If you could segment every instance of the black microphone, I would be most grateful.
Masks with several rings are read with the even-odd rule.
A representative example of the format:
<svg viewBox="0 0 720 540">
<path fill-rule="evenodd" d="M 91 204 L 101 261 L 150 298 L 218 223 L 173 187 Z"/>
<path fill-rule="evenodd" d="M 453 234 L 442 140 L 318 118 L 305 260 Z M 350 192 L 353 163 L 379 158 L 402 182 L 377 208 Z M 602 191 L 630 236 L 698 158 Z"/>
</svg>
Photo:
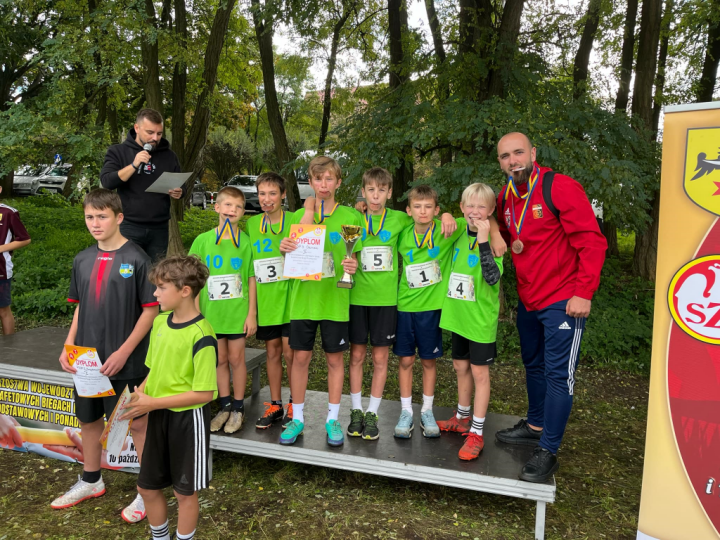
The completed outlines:
<svg viewBox="0 0 720 540">
<path fill-rule="evenodd" d="M 147 143 L 143 145 L 143 150 L 149 152 L 147 153 L 151 153 L 153 149 L 153 147 L 151 144 Z M 148 162 L 149 164 L 149 161 Z"/>
</svg>

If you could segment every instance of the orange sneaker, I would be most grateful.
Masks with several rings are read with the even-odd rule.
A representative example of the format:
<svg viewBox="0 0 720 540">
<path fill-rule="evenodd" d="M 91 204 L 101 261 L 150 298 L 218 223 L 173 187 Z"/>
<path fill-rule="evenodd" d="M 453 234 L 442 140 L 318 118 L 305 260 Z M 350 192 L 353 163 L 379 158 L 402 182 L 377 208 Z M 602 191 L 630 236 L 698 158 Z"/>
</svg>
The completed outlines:
<svg viewBox="0 0 720 540">
<path fill-rule="evenodd" d="M 285 429 L 290 422 L 292 422 L 293 418 L 293 414 L 292 403 L 290 403 L 286 406 L 286 410 L 285 415 L 282 421 L 282 429 Z"/>
<path fill-rule="evenodd" d="M 270 427 L 274 422 L 282 419 L 283 415 L 283 409 L 280 405 L 275 405 L 269 402 L 264 402 L 266 409 L 262 417 L 257 420 L 256 424 L 256 428 L 261 429 L 266 429 Z"/>
<path fill-rule="evenodd" d="M 458 420 L 455 413 L 450 419 L 438 421 L 437 424 L 441 431 L 445 431 L 461 433 L 468 433 L 470 429 L 471 421 L 470 417 L 460 420 Z"/>
<path fill-rule="evenodd" d="M 479 435 L 473 432 L 469 432 L 463 435 L 466 439 L 464 444 L 458 454 L 459 459 L 469 461 L 476 459 L 479 455 L 484 447 L 484 439 L 482 435 Z"/>
</svg>

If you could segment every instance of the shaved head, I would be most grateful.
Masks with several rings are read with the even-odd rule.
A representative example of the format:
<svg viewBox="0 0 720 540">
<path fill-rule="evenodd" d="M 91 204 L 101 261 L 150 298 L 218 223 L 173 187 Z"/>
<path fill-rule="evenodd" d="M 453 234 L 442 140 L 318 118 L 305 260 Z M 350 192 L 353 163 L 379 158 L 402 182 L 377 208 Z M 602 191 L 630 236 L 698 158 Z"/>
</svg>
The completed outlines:
<svg viewBox="0 0 720 540">
<path fill-rule="evenodd" d="M 506 146 L 502 143 L 508 143 L 511 141 L 514 143 L 519 143 L 523 140 L 529 152 L 534 147 L 528 136 L 521 132 L 512 132 L 505 135 L 499 140 L 498 145 L 498 155 L 500 155 L 500 151 L 501 145 Z"/>
<path fill-rule="evenodd" d="M 508 179 L 512 177 L 515 184 L 520 185 L 528 181 L 532 173 L 536 156 L 536 150 L 532 145 L 531 141 L 524 133 L 517 132 L 507 134 L 500 139 L 497 147 L 498 155 L 498 159 L 501 169 Z"/>
</svg>

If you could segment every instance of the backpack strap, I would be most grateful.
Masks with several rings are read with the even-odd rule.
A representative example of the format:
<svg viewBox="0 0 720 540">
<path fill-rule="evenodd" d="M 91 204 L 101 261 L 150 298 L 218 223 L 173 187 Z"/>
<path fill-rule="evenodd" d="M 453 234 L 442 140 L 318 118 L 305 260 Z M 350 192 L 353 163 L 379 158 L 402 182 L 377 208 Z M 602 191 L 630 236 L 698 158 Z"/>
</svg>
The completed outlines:
<svg viewBox="0 0 720 540">
<path fill-rule="evenodd" d="M 552 186 L 554 181 L 555 171 L 547 171 L 543 177 L 543 184 L 542 189 L 544 202 L 550 212 L 559 220 L 560 213 L 553 203 L 552 198 Z"/>
</svg>

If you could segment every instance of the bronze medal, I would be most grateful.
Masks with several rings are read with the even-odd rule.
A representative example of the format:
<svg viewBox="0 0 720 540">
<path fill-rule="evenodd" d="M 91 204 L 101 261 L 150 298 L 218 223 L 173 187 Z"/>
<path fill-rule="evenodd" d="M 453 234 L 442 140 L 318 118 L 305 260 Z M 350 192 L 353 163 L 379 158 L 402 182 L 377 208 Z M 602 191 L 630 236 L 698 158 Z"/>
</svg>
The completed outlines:
<svg viewBox="0 0 720 540">
<path fill-rule="evenodd" d="M 521 240 L 517 239 L 512 244 L 512 250 L 515 254 L 519 254 L 523 252 L 524 245 Z"/>
</svg>

